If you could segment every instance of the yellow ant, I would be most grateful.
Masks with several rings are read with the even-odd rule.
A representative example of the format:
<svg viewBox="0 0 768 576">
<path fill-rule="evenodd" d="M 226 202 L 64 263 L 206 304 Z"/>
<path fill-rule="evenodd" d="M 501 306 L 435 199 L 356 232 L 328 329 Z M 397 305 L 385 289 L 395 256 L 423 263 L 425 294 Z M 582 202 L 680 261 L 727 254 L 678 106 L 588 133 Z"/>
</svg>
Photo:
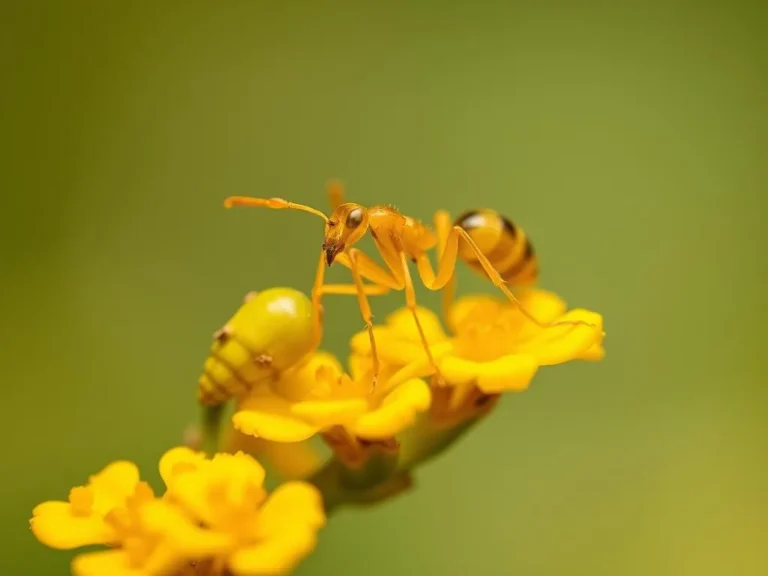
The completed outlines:
<svg viewBox="0 0 768 576">
<path fill-rule="evenodd" d="M 356 203 L 345 203 L 342 185 L 334 181 L 329 184 L 328 191 L 333 209 L 330 218 L 317 209 L 278 198 L 229 197 L 225 201 L 225 207 L 245 206 L 300 210 L 321 217 L 325 222 L 325 234 L 312 292 L 312 302 L 315 313 L 315 334 L 321 334 L 320 302 L 323 294 L 355 294 L 371 341 L 374 387 L 379 373 L 379 364 L 372 323 L 373 317 L 367 295 L 385 293 L 389 290 L 405 291 L 407 307 L 411 310 L 426 354 L 437 376 L 441 377 L 418 317 L 415 292 L 408 261 L 415 262 L 421 280 L 428 289 L 435 291 L 443 289 L 443 308 L 445 313 L 454 295 L 454 270 L 459 258 L 475 270 L 483 273 L 516 305 L 523 315 L 542 329 L 564 325 L 585 325 L 597 330 L 596 326 L 583 321 L 541 322 L 524 307 L 506 285 L 526 286 L 534 284 L 538 278 L 538 265 L 534 251 L 523 230 L 493 210 L 479 210 L 465 213 L 453 223 L 447 211 L 437 211 L 434 217 L 434 232 L 420 222 L 401 213 L 391 206 L 379 205 L 368 208 Z M 335 260 L 351 270 L 354 285 L 324 285 L 324 272 Z M 369 230 L 387 270 L 354 246 Z M 439 263 L 436 274 L 427 252 L 436 248 Z M 464 240 L 465 246 L 459 246 L 459 238 Z M 363 284 L 363 278 L 374 284 Z"/>
</svg>

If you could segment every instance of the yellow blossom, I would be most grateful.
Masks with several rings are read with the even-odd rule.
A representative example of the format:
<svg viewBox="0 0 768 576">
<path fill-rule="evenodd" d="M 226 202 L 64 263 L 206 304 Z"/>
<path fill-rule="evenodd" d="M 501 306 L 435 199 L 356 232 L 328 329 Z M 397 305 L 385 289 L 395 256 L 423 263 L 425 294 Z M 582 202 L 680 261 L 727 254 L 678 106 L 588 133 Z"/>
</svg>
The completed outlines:
<svg viewBox="0 0 768 576">
<path fill-rule="evenodd" d="M 92 544 L 107 544 L 111 549 L 79 555 L 73 560 L 72 569 L 76 576 L 114 575 L 119 576 L 156 576 L 185 573 L 194 566 L 209 565 L 213 572 L 221 573 L 224 569 L 235 575 L 287 574 L 314 548 L 317 530 L 326 522 L 321 497 L 316 487 L 300 482 L 286 483 L 268 495 L 264 489 L 264 469 L 252 458 L 242 453 L 216 455 L 212 460 L 187 448 L 176 448 L 167 452 L 160 460 L 160 473 L 168 489 L 162 498 L 156 498 L 147 484 L 140 481 L 136 466 L 128 462 L 115 462 L 91 478 L 88 485 L 73 489 L 68 502 L 46 502 L 35 508 L 31 525 L 33 532 L 41 542 L 55 548 L 66 549 Z"/>
<path fill-rule="evenodd" d="M 58 549 L 71 549 L 94 544 L 112 544 L 120 541 L 120 534 L 118 518 L 124 516 L 142 501 L 154 498 L 151 489 L 147 484 L 140 482 L 138 468 L 132 462 L 118 461 L 109 465 L 96 475 L 91 476 L 87 485 L 75 487 L 70 491 L 68 501 L 51 501 L 40 504 L 33 511 L 33 517 L 30 522 L 31 529 L 38 539 L 47 546 Z"/>
<path fill-rule="evenodd" d="M 451 308 L 449 321 L 454 331 L 446 335 L 437 316 L 427 309 L 418 308 L 418 314 L 445 384 L 458 388 L 456 398 L 465 397 L 475 386 L 485 395 L 526 389 L 539 367 L 553 365 L 575 360 L 599 360 L 604 356 L 602 318 L 599 314 L 583 309 L 566 310 L 566 305 L 560 298 L 549 292 L 534 289 L 520 298 L 524 307 L 543 322 L 582 321 L 596 326 L 597 330 L 585 325 L 562 325 L 543 329 L 526 318 L 518 307 L 508 301 L 485 295 L 468 296 L 460 299 Z M 405 308 L 390 315 L 385 324 L 374 328 L 380 358 L 391 371 L 424 358 L 425 354 L 411 312 Z M 352 338 L 352 363 L 370 365 L 370 341 L 366 332 L 361 332 Z M 426 376 L 435 371 L 422 363 L 424 369 L 416 375 Z"/>
<path fill-rule="evenodd" d="M 279 379 L 270 385 L 258 388 L 241 401 L 233 418 L 234 427 L 244 433 L 279 442 L 299 442 L 321 432 L 340 427 L 353 437 L 369 440 L 384 440 L 397 434 L 412 423 L 418 413 L 426 411 L 430 404 L 430 394 L 427 384 L 419 378 L 399 377 L 397 385 L 389 385 L 388 379 L 392 372 L 382 372 L 376 386 L 372 388 L 371 371 L 352 369 L 352 377 L 344 371 L 336 357 L 324 352 L 316 352 L 297 366 L 284 372 Z"/>
</svg>

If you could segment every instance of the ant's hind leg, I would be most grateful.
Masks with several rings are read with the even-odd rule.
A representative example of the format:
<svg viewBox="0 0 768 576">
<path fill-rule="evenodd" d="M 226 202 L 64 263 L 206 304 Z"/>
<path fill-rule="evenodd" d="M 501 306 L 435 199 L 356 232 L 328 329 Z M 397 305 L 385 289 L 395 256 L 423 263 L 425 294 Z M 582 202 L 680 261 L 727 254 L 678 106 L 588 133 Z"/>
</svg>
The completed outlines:
<svg viewBox="0 0 768 576">
<path fill-rule="evenodd" d="M 436 212 L 433 219 L 433 223 L 437 239 L 436 249 L 438 262 L 441 262 L 453 226 L 450 215 L 447 211 L 441 210 Z M 455 332 L 450 313 L 451 306 L 455 298 L 456 282 L 455 273 L 452 273 L 449 279 L 441 291 L 441 304 L 443 319 L 446 326 L 453 332 Z"/>
<path fill-rule="evenodd" d="M 459 238 L 463 239 L 470 248 L 493 284 L 503 292 L 511 302 L 515 304 L 522 314 L 529 320 L 542 329 L 546 329 L 558 326 L 585 326 L 602 333 L 598 326 L 582 320 L 574 320 L 551 322 L 542 322 L 531 313 L 509 289 L 501 276 L 465 230 L 458 226 L 454 226 L 449 234 L 436 276 L 425 266 L 420 266 L 419 270 L 426 286 L 433 290 L 438 290 L 444 287 L 451 279 L 453 275 L 457 258 Z"/>
</svg>

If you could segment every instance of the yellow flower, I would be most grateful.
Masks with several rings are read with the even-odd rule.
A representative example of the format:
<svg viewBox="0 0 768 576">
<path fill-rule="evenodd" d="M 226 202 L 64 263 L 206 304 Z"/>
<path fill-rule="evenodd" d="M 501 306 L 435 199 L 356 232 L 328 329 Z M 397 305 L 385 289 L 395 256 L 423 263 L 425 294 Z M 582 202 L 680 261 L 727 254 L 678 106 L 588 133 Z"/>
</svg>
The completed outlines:
<svg viewBox="0 0 768 576">
<path fill-rule="evenodd" d="M 75 576 L 93 576 L 107 574 L 130 576 L 158 576 L 175 573 L 179 574 L 202 562 L 219 574 L 225 569 L 236 575 L 287 574 L 314 548 L 317 530 L 326 523 L 320 494 L 316 488 L 306 483 L 294 482 L 282 485 L 269 496 L 263 488 L 264 470 L 256 461 L 243 453 L 217 455 L 211 460 L 187 448 L 176 448 L 167 452 L 160 460 L 160 472 L 168 490 L 162 498 L 156 498 L 147 484 L 140 482 L 137 467 L 129 462 L 115 462 L 91 478 L 88 485 L 73 489 L 68 502 L 46 502 L 34 509 L 31 528 L 41 542 L 54 548 L 67 549 L 92 544 L 108 544 L 112 549 L 80 555 L 74 559 L 72 569 Z"/>
<path fill-rule="evenodd" d="M 400 375 L 397 385 L 389 385 L 388 378 L 393 372 L 382 373 L 376 386 L 372 387 L 370 368 L 359 371 L 353 364 L 352 376 L 346 373 L 336 358 L 326 352 L 316 352 L 297 366 L 284 372 L 278 380 L 270 385 L 256 389 L 240 403 L 233 417 L 233 427 L 244 433 L 279 442 L 300 442 L 318 433 L 341 427 L 352 437 L 375 441 L 389 439 L 413 423 L 418 413 L 426 411 L 430 404 L 429 388 L 423 380 Z"/>
<path fill-rule="evenodd" d="M 521 297 L 522 305 L 542 322 L 583 321 L 597 326 L 598 330 L 584 325 L 541 328 L 525 317 L 518 307 L 508 301 L 485 295 L 466 296 L 451 306 L 449 322 L 453 327 L 453 334 L 446 334 L 435 313 L 420 307 L 418 314 L 439 369 L 447 385 L 461 389 L 457 397 L 466 396 L 473 387 L 488 395 L 526 389 L 539 367 L 558 364 L 573 360 L 599 360 L 604 356 L 602 328 L 602 318 L 599 314 L 581 309 L 566 311 L 566 305 L 560 298 L 550 292 L 534 290 Z M 423 369 L 415 375 L 424 377 L 435 371 L 423 364 L 424 352 L 411 312 L 402 308 L 389 317 L 385 325 L 374 328 L 380 359 L 392 370 L 420 361 Z M 351 343 L 354 364 L 370 364 L 371 347 L 367 333 L 363 332 L 353 336 Z"/>
<path fill-rule="evenodd" d="M 187 449 L 179 449 L 161 460 L 161 471 L 168 485 L 166 499 L 187 512 L 186 516 L 172 516 L 161 510 L 151 519 L 168 534 L 192 532 L 199 523 L 206 527 L 207 547 L 211 549 L 221 546 L 216 555 L 219 562 L 234 574 L 286 574 L 316 546 L 316 531 L 326 523 L 320 492 L 313 486 L 303 482 L 289 482 L 281 485 L 268 496 L 264 488 L 265 471 L 257 461 L 242 452 L 234 454 L 218 454 L 210 460 L 201 460 L 200 455 Z M 197 560 L 206 557 L 198 554 Z"/>
<path fill-rule="evenodd" d="M 41 504 L 34 509 L 30 525 L 33 532 L 38 539 L 47 546 L 58 549 L 71 549 L 94 544 L 113 544 L 119 542 L 121 524 L 118 520 L 123 519 L 144 500 L 151 500 L 153 496 L 151 488 L 145 483 L 140 482 L 138 468 L 131 462 L 118 461 L 111 464 L 90 478 L 87 485 L 73 488 L 70 492 L 68 501 L 50 501 Z"/>
</svg>

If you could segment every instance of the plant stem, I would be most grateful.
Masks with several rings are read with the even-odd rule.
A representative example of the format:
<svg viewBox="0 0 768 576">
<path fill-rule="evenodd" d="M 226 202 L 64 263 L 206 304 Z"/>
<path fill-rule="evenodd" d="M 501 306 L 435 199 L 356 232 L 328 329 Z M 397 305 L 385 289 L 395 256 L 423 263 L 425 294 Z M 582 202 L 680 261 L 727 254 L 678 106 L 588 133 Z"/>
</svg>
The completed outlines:
<svg viewBox="0 0 768 576">
<path fill-rule="evenodd" d="M 224 404 L 219 405 L 203 407 L 201 431 L 201 448 L 209 457 L 214 455 L 219 450 L 220 442 L 222 418 L 224 411 Z"/>
</svg>

